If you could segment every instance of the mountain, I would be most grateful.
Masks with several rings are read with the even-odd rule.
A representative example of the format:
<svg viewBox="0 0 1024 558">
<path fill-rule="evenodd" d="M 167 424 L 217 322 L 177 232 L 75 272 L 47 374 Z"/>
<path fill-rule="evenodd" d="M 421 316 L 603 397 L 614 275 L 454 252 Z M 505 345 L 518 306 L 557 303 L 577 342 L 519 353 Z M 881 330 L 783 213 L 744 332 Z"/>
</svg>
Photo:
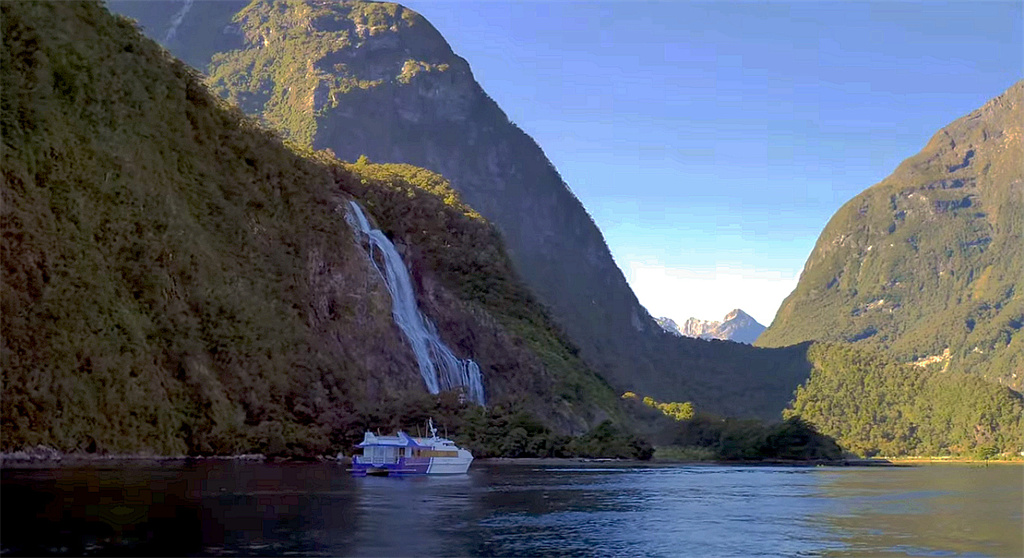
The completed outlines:
<svg viewBox="0 0 1024 558">
<path fill-rule="evenodd" d="M 127 0 L 109 0 L 104 4 L 111 12 L 126 14 L 139 22 L 145 34 L 173 52 L 176 57 L 196 68 L 206 68 L 213 54 L 222 50 L 241 48 L 244 44 L 243 36 L 238 26 L 233 24 L 234 16 L 248 4 L 250 0 L 222 0 L 210 1 L 180 0 L 148 0 L 143 2 Z"/>
<path fill-rule="evenodd" d="M 658 317 L 660 318 L 655 318 L 655 322 L 664 330 L 675 335 L 681 335 L 679 326 L 675 321 L 669 318 L 665 317 Z"/>
<path fill-rule="evenodd" d="M 813 369 L 809 380 L 797 390 L 793 406 L 785 412 L 786 418 L 798 417 L 812 424 L 821 432 L 835 438 L 845 449 L 864 456 L 968 455 L 977 458 L 990 458 L 1001 454 L 1007 457 L 1019 456 L 1024 438 L 1024 400 L 1019 393 L 974 375 L 949 373 L 940 369 L 897 363 L 883 356 L 849 344 L 815 343 L 807 353 Z"/>
<path fill-rule="evenodd" d="M 883 350 L 903 362 L 915 362 L 975 374 L 1018 390 L 1024 387 L 1024 239 L 1024 82 L 1018 82 L 999 96 L 939 131 L 918 154 L 906 160 L 888 177 L 847 202 L 830 220 L 808 259 L 795 291 L 784 301 L 774 321 L 757 342 L 762 346 L 781 346 L 812 339 L 849 342 L 865 348 Z"/>
<path fill-rule="evenodd" d="M 293 139 L 316 149 L 331 149 L 341 159 L 353 161 L 363 155 L 376 162 L 406 163 L 431 170 L 447 178 L 467 203 L 499 228 L 520 273 L 592 361 L 602 364 L 616 359 L 624 341 L 656 326 L 636 300 L 592 220 L 532 139 L 516 127 L 475 81 L 468 63 L 454 54 L 444 38 L 421 15 L 395 4 L 360 2 L 321 3 L 312 1 L 288 4 L 254 0 L 233 18 L 246 43 L 242 48 L 218 51 L 208 68 L 210 88 Z M 179 28 L 178 37 L 186 41 L 185 30 Z"/>
<path fill-rule="evenodd" d="M 728 313 L 722 321 L 700 320 L 696 318 L 690 318 L 684 323 L 683 327 L 678 329 L 681 335 L 694 338 L 728 340 L 740 343 L 752 344 L 766 328 L 740 309 L 735 309 Z"/>
<path fill-rule="evenodd" d="M 752 344 L 766 328 L 740 309 L 735 309 L 727 314 L 722 321 L 702 320 L 690 317 L 681 327 L 669 318 L 657 318 L 655 322 L 666 331 L 675 335 L 708 340 L 712 339 L 725 340 L 748 344 Z"/>
<path fill-rule="evenodd" d="M 348 449 L 368 426 L 414 424 L 439 411 L 453 415 L 468 407 L 456 397 L 428 399 L 417 357 L 393 314 L 392 297 L 378 270 L 380 259 L 346 221 L 346 207 L 359 200 L 374 226 L 385 230 L 409 268 L 416 302 L 458 360 L 473 359 L 480 369 L 491 416 L 512 405 L 543 418 L 543 429 L 576 434 L 620 413 L 617 394 L 588 368 L 515 273 L 498 233 L 435 173 L 407 166 L 341 165 L 326 155 L 288 148 L 279 137 L 210 93 L 196 72 L 138 33 L 133 22 L 107 13 L 98 3 L 6 2 L 1 4 L 0 129 L 4 144 L 2 168 L 0 334 L 2 450 L 46 444 L 62 451 L 221 454 L 249 452 L 283 455 L 320 455 Z"/>
<path fill-rule="evenodd" d="M 744 349 L 666 334 L 641 305 L 613 260 L 600 231 L 535 141 L 517 127 L 474 79 L 469 63 L 455 54 L 439 32 L 419 14 L 393 3 L 254 0 L 213 6 L 183 2 L 111 2 L 110 7 L 136 19 L 152 37 L 207 72 L 212 89 L 297 143 L 318 150 L 329 150 L 345 161 L 354 161 L 364 155 L 373 162 L 410 164 L 443 175 L 466 202 L 499 230 L 516 271 L 593 368 L 618 392 L 656 393 L 671 401 L 693 401 L 702 411 L 776 418 L 810 370 L 800 350 Z"/>
<path fill-rule="evenodd" d="M 702 320 L 692 317 L 686 320 L 681 328 L 678 328 L 679 334 L 687 337 L 698 338 L 711 338 L 704 336 L 715 330 L 722 322 L 709 320 Z"/>
</svg>

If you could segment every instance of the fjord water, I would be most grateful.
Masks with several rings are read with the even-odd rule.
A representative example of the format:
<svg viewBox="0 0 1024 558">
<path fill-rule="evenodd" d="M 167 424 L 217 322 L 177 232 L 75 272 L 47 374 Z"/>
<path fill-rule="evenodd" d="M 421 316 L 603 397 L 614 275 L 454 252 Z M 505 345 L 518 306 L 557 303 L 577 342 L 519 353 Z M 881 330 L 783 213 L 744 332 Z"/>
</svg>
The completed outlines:
<svg viewBox="0 0 1024 558">
<path fill-rule="evenodd" d="M 803 468 L 700 466 L 585 468 L 477 463 L 466 476 L 404 478 L 351 478 L 339 464 L 265 464 L 225 461 L 148 465 L 135 463 L 49 469 L 3 469 L 1 554 L 6 555 L 68 554 L 435 556 L 807 556 L 824 555 L 847 556 L 1021 556 L 1024 552 L 1022 521 L 1024 467 L 1017 465 L 874 468 Z"/>
</svg>

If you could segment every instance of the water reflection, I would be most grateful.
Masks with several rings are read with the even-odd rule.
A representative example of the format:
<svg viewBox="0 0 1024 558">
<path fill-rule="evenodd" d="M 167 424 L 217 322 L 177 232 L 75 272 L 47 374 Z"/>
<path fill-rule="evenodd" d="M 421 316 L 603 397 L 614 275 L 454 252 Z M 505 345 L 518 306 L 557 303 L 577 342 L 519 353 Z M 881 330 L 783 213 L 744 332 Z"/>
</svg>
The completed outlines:
<svg viewBox="0 0 1024 558">
<path fill-rule="evenodd" d="M 520 483 L 510 479 L 506 488 L 499 484 L 494 489 L 516 495 L 512 502 L 527 500 L 532 507 L 526 511 L 514 505 L 483 523 L 489 529 L 492 554 L 508 555 L 589 555 L 608 556 L 635 555 L 671 556 L 700 554 L 721 556 L 802 555 L 822 548 L 821 531 L 799 517 L 810 512 L 814 506 L 793 506 L 807 496 L 816 482 L 811 470 L 761 468 L 681 467 L 602 471 L 538 471 L 532 482 Z"/>
<path fill-rule="evenodd" d="M 670 556 L 969 555 L 1018 556 L 1022 554 L 1022 467 L 926 467 L 899 469 L 812 469 L 761 467 L 653 467 L 594 469 L 476 464 L 467 476 L 405 478 L 351 478 L 336 464 L 263 464 L 226 462 L 3 471 L 1 555 L 316 555 L 329 556 Z"/>
<path fill-rule="evenodd" d="M 472 518 L 481 513 L 474 504 L 475 496 L 487 481 L 475 472 L 466 475 L 398 478 L 370 477 L 352 479 L 358 499 L 354 512 L 358 522 L 357 534 L 352 545 L 346 548 L 336 547 L 339 553 L 361 556 L 429 556 L 466 555 L 474 541 L 470 533 L 473 529 Z"/>
<path fill-rule="evenodd" d="M 870 475 L 855 471 L 833 470 L 824 474 L 823 494 L 832 503 L 821 519 L 848 548 L 834 555 L 945 556 L 1023 556 L 1024 550 L 1024 468 L 1012 465 L 973 466 L 969 465 L 942 465 L 872 471 Z"/>
<path fill-rule="evenodd" d="M 358 529 L 357 518 L 352 512 L 358 497 L 352 490 L 351 481 L 340 466 L 317 464 L 285 464 L 267 465 L 236 463 L 224 463 L 208 472 L 202 483 L 204 487 L 202 505 L 207 511 L 202 554 L 225 555 L 240 553 L 248 555 L 335 555 L 334 549 L 349 547 Z"/>
<path fill-rule="evenodd" d="M 129 556 L 144 554 L 169 555 L 184 555 L 193 553 L 201 547 L 203 528 L 202 511 L 195 493 L 187 481 L 172 471 L 162 469 L 150 470 L 137 479 L 118 469 L 89 468 L 21 471 L 3 470 L 2 505 L 2 553 L 17 555 L 92 555 L 98 553 Z"/>
</svg>

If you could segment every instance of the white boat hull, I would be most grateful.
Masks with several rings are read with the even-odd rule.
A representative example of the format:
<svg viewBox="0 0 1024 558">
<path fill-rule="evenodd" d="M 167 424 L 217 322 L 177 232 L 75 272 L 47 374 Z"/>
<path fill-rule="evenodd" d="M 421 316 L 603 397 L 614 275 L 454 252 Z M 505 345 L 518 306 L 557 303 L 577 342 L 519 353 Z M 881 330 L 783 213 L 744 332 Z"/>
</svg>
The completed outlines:
<svg viewBox="0 0 1024 558">
<path fill-rule="evenodd" d="M 427 474 L 462 474 L 467 472 L 470 465 L 473 460 L 472 456 L 460 456 L 458 457 L 437 457 L 431 458 L 431 462 L 427 470 Z"/>
</svg>

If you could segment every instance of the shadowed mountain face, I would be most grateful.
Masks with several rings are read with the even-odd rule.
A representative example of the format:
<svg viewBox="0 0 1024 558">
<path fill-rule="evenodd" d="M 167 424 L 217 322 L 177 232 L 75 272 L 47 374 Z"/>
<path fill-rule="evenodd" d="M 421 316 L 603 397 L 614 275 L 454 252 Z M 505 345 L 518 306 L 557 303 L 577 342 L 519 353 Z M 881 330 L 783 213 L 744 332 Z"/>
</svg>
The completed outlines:
<svg viewBox="0 0 1024 558">
<path fill-rule="evenodd" d="M 341 159 L 354 160 L 363 155 L 376 162 L 409 163 L 444 175 L 465 201 L 499 229 L 516 270 L 581 350 L 581 354 L 619 391 L 656 392 L 671 400 L 692 400 L 702 409 L 723 413 L 776 417 L 810 369 L 798 352 L 749 349 L 756 357 L 732 346 L 666 335 L 638 302 L 612 258 L 601 233 L 537 144 L 513 123 L 476 82 L 466 61 L 454 54 L 444 38 L 421 16 L 396 4 L 353 2 L 276 2 L 257 0 L 241 8 L 226 22 L 224 6 L 190 5 L 166 46 L 207 70 L 213 90 L 301 143 L 317 149 L 330 149 Z M 163 40 L 186 3 L 111 2 L 110 7 L 137 19 L 154 39 Z"/>
<path fill-rule="evenodd" d="M 194 71 L 95 2 L 2 2 L 0 135 L 4 140 L 0 213 L 0 387 L 1 449 L 5 451 L 45 444 L 63 451 L 317 455 L 349 450 L 367 427 L 428 410 L 419 404 L 426 389 L 418 356 L 396 323 L 394 301 L 364 238 L 345 223 L 345 206 L 355 196 L 401 255 L 394 264 L 411 263 L 417 308 L 427 314 L 458 361 L 471 358 L 479 366 L 489 405 L 514 400 L 561 432 L 579 432 L 618 414 L 618 396 L 584 364 L 515 274 L 497 233 L 436 174 L 404 165 L 337 164 L 289 149 L 279 138 L 210 93 Z M 452 394 L 449 409 L 461 408 Z"/>
<path fill-rule="evenodd" d="M 671 333 L 675 335 L 681 335 L 679 325 L 673 320 L 669 318 L 665 317 L 658 317 L 660 318 L 655 318 L 655 322 L 667 332 Z"/>
<path fill-rule="evenodd" d="M 893 174 L 845 204 L 829 222 L 807 262 L 797 288 L 783 304 L 772 326 L 757 340 L 759 345 L 780 346 L 811 339 L 853 342 L 868 347 L 886 349 L 902 361 L 917 361 L 974 373 L 1019 390 L 1024 379 L 1024 205 L 1024 82 L 1018 82 L 1003 94 L 938 132 L 920 153 L 903 162 Z"/>
<path fill-rule="evenodd" d="M 341 159 L 354 160 L 365 153 L 371 161 L 408 163 L 433 170 L 448 178 L 467 203 L 499 227 L 520 273 L 591 358 L 602 364 L 614 364 L 631 338 L 653 326 L 612 259 L 599 230 L 532 139 L 516 127 L 475 81 L 467 63 L 453 53 L 442 36 L 422 17 L 397 5 L 355 3 L 281 13 L 269 3 L 256 2 L 240 13 L 238 20 L 250 48 L 221 54 L 209 68 L 213 89 L 318 149 L 331 148 Z M 297 73 L 284 62 L 309 47 L 310 66 Z"/>
</svg>

